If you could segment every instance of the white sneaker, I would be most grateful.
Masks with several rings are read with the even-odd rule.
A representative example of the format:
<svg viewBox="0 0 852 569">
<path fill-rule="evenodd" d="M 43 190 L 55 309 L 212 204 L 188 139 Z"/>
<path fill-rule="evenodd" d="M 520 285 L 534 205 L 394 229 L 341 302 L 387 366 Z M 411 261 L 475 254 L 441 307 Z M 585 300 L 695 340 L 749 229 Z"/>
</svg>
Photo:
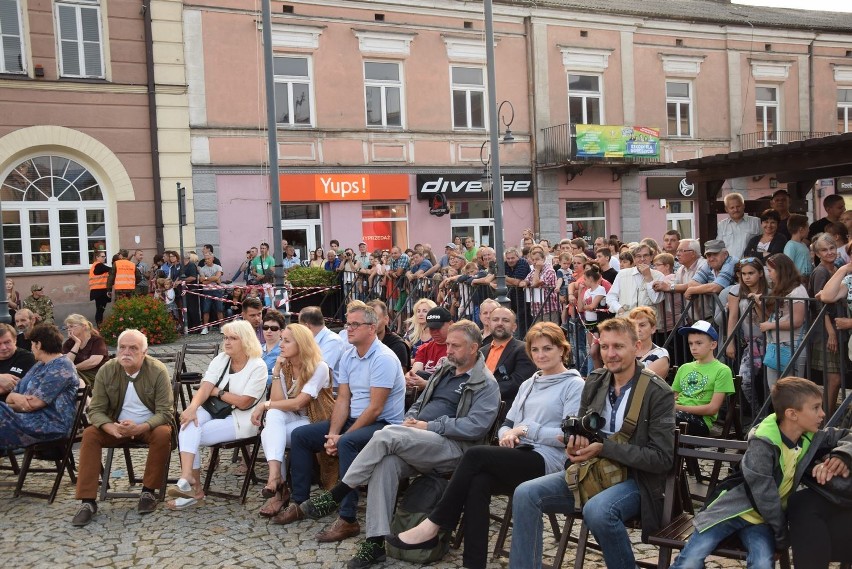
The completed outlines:
<svg viewBox="0 0 852 569">
<path fill-rule="evenodd" d="M 209 332 L 208 327 L 204 326 L 206 327 L 203 327 L 200 333 L 202 335 L 207 335 Z"/>
</svg>

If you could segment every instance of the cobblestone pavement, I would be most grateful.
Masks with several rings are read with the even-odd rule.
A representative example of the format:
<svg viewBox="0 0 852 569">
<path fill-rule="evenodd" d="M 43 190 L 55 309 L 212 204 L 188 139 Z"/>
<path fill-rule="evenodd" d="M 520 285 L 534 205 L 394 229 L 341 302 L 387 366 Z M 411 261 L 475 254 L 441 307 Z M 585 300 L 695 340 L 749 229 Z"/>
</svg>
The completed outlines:
<svg viewBox="0 0 852 569">
<path fill-rule="evenodd" d="M 136 501 L 131 499 L 112 499 L 101 503 L 94 521 L 85 528 L 73 528 L 70 523 L 78 505 L 74 498 L 74 488 L 66 474 L 55 503 L 48 505 L 45 500 L 27 497 L 13 498 L 11 488 L 0 486 L 0 556 L 20 567 L 80 568 L 97 567 L 131 568 L 142 567 L 172 568 L 201 567 L 298 567 L 302 569 L 319 569 L 343 566 L 353 555 L 358 539 L 351 539 L 335 544 L 319 544 L 313 537 L 327 522 L 304 521 L 288 526 L 272 525 L 256 514 L 264 501 L 260 496 L 260 485 L 251 487 L 246 505 L 240 505 L 237 500 L 207 498 L 203 506 L 188 511 L 174 512 L 161 507 L 154 513 L 144 517 L 135 512 Z M 212 484 L 237 493 L 241 481 L 226 454 Z M 126 467 L 118 454 L 113 463 L 110 485 L 119 490 L 127 489 Z M 640 543 L 638 532 L 630 532 L 640 559 L 656 560 L 656 548 Z M 432 566 L 439 569 L 461 567 L 461 550 L 451 550 L 444 560 Z M 188 356 L 189 371 L 205 371 L 210 357 Z M 584 567 L 604 568 L 600 555 L 593 551 L 587 554 Z M 47 488 L 49 475 L 34 474 L 26 485 Z M 390 559 L 377 567 L 389 569 L 414 567 L 407 563 Z M 552 555 L 555 545 L 551 532 L 545 530 L 545 556 Z M 501 516 L 505 508 L 505 497 L 494 497 L 492 512 Z M 206 336 L 191 336 L 189 342 L 221 341 L 221 335 L 212 333 Z M 153 356 L 179 348 L 179 344 L 151 347 Z M 140 472 L 144 466 L 145 452 L 134 452 L 134 464 Z M 742 565 L 728 560 L 708 563 L 707 567 L 738 567 Z M 9 470 L 0 470 L 0 484 L 6 484 L 15 479 Z M 506 558 L 489 562 L 489 569 L 508 567 Z M 573 566 L 575 550 L 571 547 L 562 566 Z M 177 453 L 172 455 L 171 474 L 177 475 Z M 258 475 L 265 480 L 265 464 L 259 459 Z M 494 522 L 491 533 L 492 547 L 498 528 Z M 359 518 L 363 526 L 365 513 L 362 502 Z"/>
</svg>

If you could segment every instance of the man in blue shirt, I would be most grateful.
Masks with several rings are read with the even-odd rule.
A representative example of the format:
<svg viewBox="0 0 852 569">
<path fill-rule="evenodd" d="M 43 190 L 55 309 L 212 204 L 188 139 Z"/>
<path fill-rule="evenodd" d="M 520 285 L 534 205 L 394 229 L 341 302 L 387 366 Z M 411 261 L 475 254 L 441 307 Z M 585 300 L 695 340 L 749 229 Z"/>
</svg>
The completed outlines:
<svg viewBox="0 0 852 569">
<path fill-rule="evenodd" d="M 318 306 L 310 306 L 302 309 L 299 313 L 298 322 L 311 330 L 323 356 L 323 360 L 332 371 L 334 387 L 338 385 L 339 363 L 342 354 L 351 347 L 338 335 L 326 327 L 323 314 Z"/>
<path fill-rule="evenodd" d="M 705 258 L 708 264 L 700 268 L 688 285 L 684 294 L 685 298 L 689 299 L 697 295 L 719 295 L 723 290 L 728 288 L 736 282 L 735 269 L 738 260 L 729 255 L 725 242 L 719 239 L 707 241 L 705 245 Z M 712 318 L 715 312 L 713 305 L 709 297 L 705 297 L 703 308 L 699 316 L 704 319 Z"/>
<path fill-rule="evenodd" d="M 332 456 L 338 456 L 340 477 L 344 476 L 360 451 L 369 441 L 375 432 L 390 424 L 401 424 L 404 412 L 405 382 L 399 359 L 377 337 L 378 316 L 371 306 L 354 307 L 347 313 L 345 326 L 348 332 L 348 339 L 353 348 L 343 354 L 339 363 L 339 390 L 330 421 L 323 421 L 303 426 L 294 430 L 291 437 L 290 458 L 293 503 L 273 519 L 273 523 L 288 524 L 306 517 L 298 506 L 309 499 L 314 454 L 323 451 Z M 360 527 L 356 519 L 358 491 L 353 489 L 340 503 L 340 519 L 316 535 L 319 541 L 337 541 L 360 534 Z"/>
</svg>

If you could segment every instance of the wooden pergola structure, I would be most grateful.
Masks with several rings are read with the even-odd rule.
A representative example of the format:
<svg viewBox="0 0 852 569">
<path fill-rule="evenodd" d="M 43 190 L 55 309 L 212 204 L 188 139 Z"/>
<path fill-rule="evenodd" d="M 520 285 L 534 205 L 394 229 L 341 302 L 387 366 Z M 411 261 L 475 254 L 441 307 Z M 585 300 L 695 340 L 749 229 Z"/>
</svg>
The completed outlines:
<svg viewBox="0 0 852 569">
<path fill-rule="evenodd" d="M 716 155 L 670 163 L 666 167 L 686 170 L 686 181 L 695 186 L 694 198 L 696 203 L 699 237 L 703 242 L 716 236 L 717 228 L 717 214 L 723 211 L 718 202 L 718 194 L 726 180 L 741 177 L 756 177 L 769 175 L 777 179 L 779 185 L 785 184 L 794 203 L 803 201 L 818 180 L 852 175 L 852 132 L 819 138 L 813 138 L 765 147 Z"/>
</svg>

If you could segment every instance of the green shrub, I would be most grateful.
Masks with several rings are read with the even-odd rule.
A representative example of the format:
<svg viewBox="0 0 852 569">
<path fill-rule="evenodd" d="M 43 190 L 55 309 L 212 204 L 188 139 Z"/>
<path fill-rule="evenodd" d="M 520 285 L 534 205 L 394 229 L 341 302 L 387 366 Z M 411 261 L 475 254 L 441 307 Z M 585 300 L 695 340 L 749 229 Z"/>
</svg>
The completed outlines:
<svg viewBox="0 0 852 569">
<path fill-rule="evenodd" d="M 164 303 L 150 296 L 135 296 L 122 298 L 116 300 L 110 315 L 105 319 L 100 328 L 100 333 L 108 345 L 115 346 L 120 333 L 127 329 L 137 329 L 147 336 L 149 345 L 163 344 L 175 341 L 177 337 L 174 322 Z"/>
<path fill-rule="evenodd" d="M 331 286 L 337 283 L 337 273 L 328 271 L 317 267 L 295 267 L 288 271 L 287 279 L 293 287 L 316 287 Z"/>
</svg>

